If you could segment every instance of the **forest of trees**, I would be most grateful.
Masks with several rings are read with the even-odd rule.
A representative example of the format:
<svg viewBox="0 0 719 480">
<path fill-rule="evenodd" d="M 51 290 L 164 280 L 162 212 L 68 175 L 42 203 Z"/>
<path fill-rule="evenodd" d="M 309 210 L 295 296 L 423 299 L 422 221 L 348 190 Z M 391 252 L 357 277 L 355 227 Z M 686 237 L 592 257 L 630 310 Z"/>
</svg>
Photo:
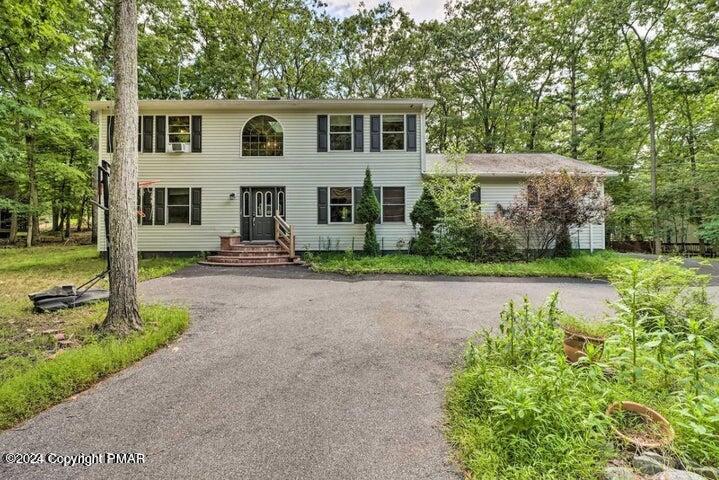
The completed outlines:
<svg viewBox="0 0 719 480">
<path fill-rule="evenodd" d="M 139 98 L 144 99 L 210 98 L 427 97 L 437 101 L 429 115 L 428 150 L 492 152 L 552 151 L 617 170 L 621 175 L 606 184 L 615 206 L 607 225 L 615 238 L 653 238 L 655 230 L 663 240 L 684 241 L 691 226 L 719 223 L 719 5 L 713 0 L 462 0 L 447 3 L 445 20 L 416 22 L 405 12 L 386 4 L 341 19 L 332 17 L 322 2 L 306 0 L 149 0 L 139 2 L 138 47 Z M 40 217 L 51 219 L 53 228 L 68 231 L 88 215 L 93 194 L 92 176 L 97 159 L 96 128 L 84 101 L 112 98 L 112 2 L 108 0 L 3 0 L 0 9 L 0 208 L 28 220 L 37 237 Z"/>
</svg>

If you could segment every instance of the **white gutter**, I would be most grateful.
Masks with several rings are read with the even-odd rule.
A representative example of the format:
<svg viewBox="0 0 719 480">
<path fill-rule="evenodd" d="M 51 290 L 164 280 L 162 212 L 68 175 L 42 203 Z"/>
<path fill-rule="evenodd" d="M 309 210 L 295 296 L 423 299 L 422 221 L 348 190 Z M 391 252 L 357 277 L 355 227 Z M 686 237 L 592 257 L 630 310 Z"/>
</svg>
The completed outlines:
<svg viewBox="0 0 719 480">
<path fill-rule="evenodd" d="M 318 99 L 296 100 L 283 99 L 273 100 L 252 100 L 246 99 L 234 100 L 139 100 L 138 105 L 141 110 L 183 111 L 192 110 L 256 110 L 271 111 L 294 110 L 338 109 L 351 108 L 383 109 L 387 110 L 396 109 L 416 111 L 420 112 L 424 109 L 432 106 L 435 102 L 429 99 L 411 98 L 404 99 Z M 114 107 L 114 101 L 108 100 L 86 102 L 89 109 L 111 111 Z"/>
</svg>

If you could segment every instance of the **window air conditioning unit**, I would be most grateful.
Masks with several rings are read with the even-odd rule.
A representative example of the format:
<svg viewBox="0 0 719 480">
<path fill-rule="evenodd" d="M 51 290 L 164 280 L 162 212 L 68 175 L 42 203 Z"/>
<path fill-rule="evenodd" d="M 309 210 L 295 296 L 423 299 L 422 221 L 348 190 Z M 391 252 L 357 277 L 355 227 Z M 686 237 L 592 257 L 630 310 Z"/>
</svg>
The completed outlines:
<svg viewBox="0 0 719 480">
<path fill-rule="evenodd" d="M 175 143 L 170 143 L 170 152 L 175 153 L 189 153 L 190 151 L 190 144 L 188 143 L 181 143 L 177 142 Z"/>
</svg>

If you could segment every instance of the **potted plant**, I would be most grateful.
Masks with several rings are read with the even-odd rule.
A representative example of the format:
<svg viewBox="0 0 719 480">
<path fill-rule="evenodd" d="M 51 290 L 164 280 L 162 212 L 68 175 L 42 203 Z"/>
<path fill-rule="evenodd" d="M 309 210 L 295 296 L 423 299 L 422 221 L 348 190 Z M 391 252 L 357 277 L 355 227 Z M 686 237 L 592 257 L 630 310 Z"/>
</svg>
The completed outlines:
<svg viewBox="0 0 719 480">
<path fill-rule="evenodd" d="M 666 447 L 674 440 L 675 432 L 671 425 L 661 414 L 646 406 L 638 403 L 627 401 L 621 401 L 610 404 L 606 412 L 607 416 L 612 420 L 612 428 L 614 432 L 621 440 L 634 446 L 639 449 L 654 449 Z"/>
<path fill-rule="evenodd" d="M 580 320 L 567 314 L 563 314 L 559 321 L 559 326 L 564 332 L 563 348 L 567 359 L 570 363 L 576 363 L 581 358 L 589 355 L 590 360 L 596 360 L 600 358 L 603 352 L 608 325 L 601 323 L 594 323 Z"/>
</svg>

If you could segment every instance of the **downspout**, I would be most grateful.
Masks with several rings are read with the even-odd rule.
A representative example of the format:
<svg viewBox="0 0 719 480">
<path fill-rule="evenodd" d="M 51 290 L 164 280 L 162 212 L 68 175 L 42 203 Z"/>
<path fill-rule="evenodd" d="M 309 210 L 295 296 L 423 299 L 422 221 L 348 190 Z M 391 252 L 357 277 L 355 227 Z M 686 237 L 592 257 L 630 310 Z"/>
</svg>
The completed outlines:
<svg viewBox="0 0 719 480">
<path fill-rule="evenodd" d="M 590 221 L 589 226 L 589 237 L 590 249 L 590 253 L 593 253 L 594 251 L 593 232 L 593 225 Z"/>
<path fill-rule="evenodd" d="M 425 125 L 426 121 L 426 109 L 423 104 L 421 111 L 420 120 L 420 175 L 422 176 L 426 171 L 426 142 L 425 137 L 426 133 L 426 129 Z"/>
</svg>

